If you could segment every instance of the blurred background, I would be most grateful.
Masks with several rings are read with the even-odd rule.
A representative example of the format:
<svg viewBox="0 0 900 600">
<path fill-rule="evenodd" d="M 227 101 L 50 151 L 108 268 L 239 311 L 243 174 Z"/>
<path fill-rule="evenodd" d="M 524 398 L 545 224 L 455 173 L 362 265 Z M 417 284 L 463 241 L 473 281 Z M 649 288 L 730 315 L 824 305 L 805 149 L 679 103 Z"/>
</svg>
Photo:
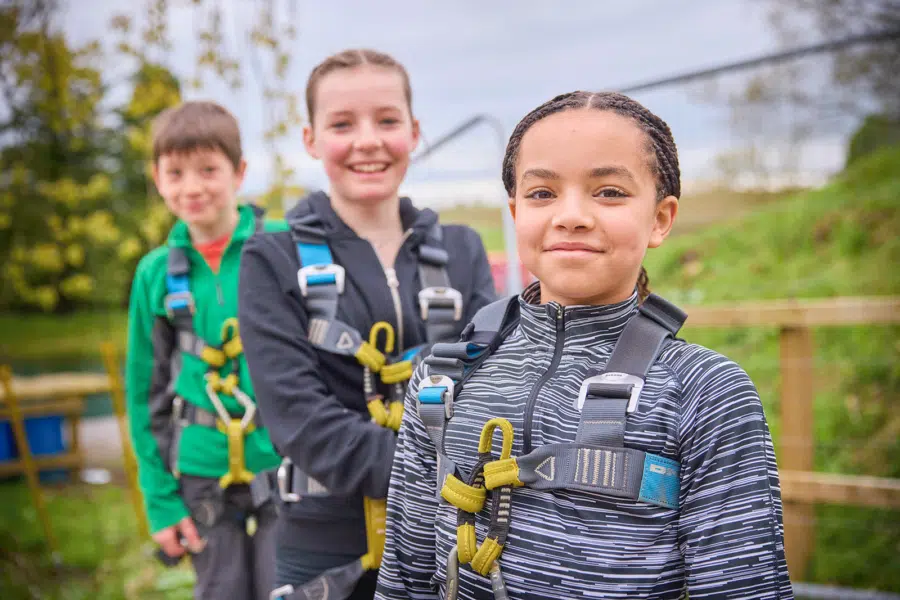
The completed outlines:
<svg viewBox="0 0 900 600">
<path fill-rule="evenodd" d="M 366 46 L 390 53 L 408 68 L 424 139 L 402 191 L 449 222 L 469 223 L 482 234 L 500 290 L 512 293 L 529 277 L 519 268 L 505 224 L 500 162 L 508 135 L 523 114 L 556 94 L 577 89 L 626 91 L 670 123 L 678 144 L 685 191 L 673 237 L 646 260 L 653 290 L 688 309 L 685 338 L 724 353 L 746 367 L 760 391 L 774 436 L 784 491 L 789 566 L 799 594 L 809 598 L 900 597 L 900 77 L 900 0 L 661 0 L 544 2 L 523 0 L 429 2 L 325 0 L 0 0 L 0 364 L 12 369 L 11 385 L 0 390 L 0 598 L 191 598 L 192 572 L 184 565 L 170 570 L 155 562 L 130 484 L 130 453 L 119 426 L 120 375 L 130 281 L 139 258 L 164 240 L 172 221 L 148 178 L 149 124 L 160 111 L 185 99 L 214 99 L 238 116 L 249 169 L 243 196 L 278 216 L 307 190 L 326 186 L 324 172 L 302 150 L 303 92 L 310 69 L 333 51 Z M 21 411 L 34 465 L 17 448 L 12 417 Z M 39 472 L 39 491 L 27 486 L 28 465 Z"/>
</svg>

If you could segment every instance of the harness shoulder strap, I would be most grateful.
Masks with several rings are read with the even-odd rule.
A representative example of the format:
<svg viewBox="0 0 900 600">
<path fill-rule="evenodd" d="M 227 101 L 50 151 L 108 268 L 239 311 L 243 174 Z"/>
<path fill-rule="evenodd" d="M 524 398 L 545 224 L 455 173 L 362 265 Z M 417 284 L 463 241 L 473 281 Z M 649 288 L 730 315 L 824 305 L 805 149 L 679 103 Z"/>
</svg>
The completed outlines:
<svg viewBox="0 0 900 600">
<path fill-rule="evenodd" d="M 680 465 L 674 460 L 626 447 L 624 441 L 627 415 L 637 410 L 647 374 L 663 348 L 677 333 L 686 319 L 685 313 L 659 296 L 651 295 L 641 306 L 638 312 L 627 324 L 619 338 L 603 372 L 583 380 L 575 405 L 582 411 L 575 443 L 547 445 L 517 459 L 520 481 L 535 489 L 577 489 L 645 502 L 667 508 L 678 508 Z"/>
<path fill-rule="evenodd" d="M 446 267 L 449 261 L 449 256 L 443 245 L 443 231 L 439 222 L 435 222 L 429 230 L 424 240 L 418 247 L 419 268 L 418 268 L 421 287 L 418 297 L 421 318 L 425 324 L 427 342 L 432 343 L 451 338 L 457 330 L 464 313 L 463 299 L 461 293 L 452 287 Z"/>
<path fill-rule="evenodd" d="M 429 372 L 422 380 L 417 391 L 418 412 L 437 451 L 438 485 L 436 490 L 438 495 L 447 475 L 456 471 L 455 466 L 445 454 L 443 440 L 446 423 L 453 416 L 453 401 L 468 378 L 477 370 L 478 366 L 496 350 L 518 323 L 518 296 L 513 296 L 493 302 L 478 311 L 464 331 L 460 342 L 452 343 L 440 343 L 433 346 L 431 355 L 424 360 Z"/>
</svg>

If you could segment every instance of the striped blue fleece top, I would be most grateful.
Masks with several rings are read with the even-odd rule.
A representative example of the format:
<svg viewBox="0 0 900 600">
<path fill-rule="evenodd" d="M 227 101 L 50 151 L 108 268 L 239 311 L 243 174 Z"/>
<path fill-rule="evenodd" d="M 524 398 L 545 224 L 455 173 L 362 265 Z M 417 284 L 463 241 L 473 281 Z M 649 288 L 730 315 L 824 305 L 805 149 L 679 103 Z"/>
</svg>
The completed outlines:
<svg viewBox="0 0 900 600">
<path fill-rule="evenodd" d="M 584 491 L 513 489 L 509 535 L 499 562 L 511 600 L 578 598 L 631 599 L 679 599 L 689 592 L 691 600 L 715 598 L 769 600 L 793 598 L 784 555 L 781 495 L 772 441 L 756 389 L 739 365 L 706 348 L 676 340 L 666 345 L 648 373 L 638 408 L 626 421 L 625 446 L 674 459 L 681 464 L 679 510 Z M 574 442 L 580 417 L 574 402 L 583 380 L 603 368 L 625 323 L 637 312 L 637 296 L 615 305 L 562 307 L 554 303 L 538 305 L 539 289 L 532 285 L 519 297 L 521 320 L 514 331 L 461 388 L 445 433 L 445 452 L 465 477 L 475 465 L 479 435 L 485 422 L 498 416 L 509 420 L 516 429 L 512 455 L 517 457 L 545 444 Z M 447 559 L 456 542 L 457 508 L 436 497 L 436 449 L 417 413 L 415 390 L 424 374 L 422 365 L 412 380 L 394 463 L 388 499 L 387 538 L 376 598 L 387 600 L 439 598 L 445 594 Z M 494 599 L 489 579 L 461 565 L 459 599 Z M 476 528 L 479 543 L 487 533 L 488 508 L 477 515 Z M 530 448 L 525 448 L 525 423 L 530 421 Z"/>
</svg>

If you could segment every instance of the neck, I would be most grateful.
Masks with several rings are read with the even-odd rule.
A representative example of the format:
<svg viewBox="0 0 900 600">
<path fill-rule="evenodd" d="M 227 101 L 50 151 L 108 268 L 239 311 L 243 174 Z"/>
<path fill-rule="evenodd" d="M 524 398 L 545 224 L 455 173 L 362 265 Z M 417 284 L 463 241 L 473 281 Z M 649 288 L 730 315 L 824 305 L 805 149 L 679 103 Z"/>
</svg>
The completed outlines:
<svg viewBox="0 0 900 600">
<path fill-rule="evenodd" d="M 542 282 L 540 284 L 540 304 L 546 304 L 550 302 L 555 302 L 563 307 L 576 306 L 599 306 L 617 304 L 630 298 L 634 291 L 634 284 L 631 288 L 623 287 L 593 296 L 574 298 L 564 294 L 560 294 L 550 289 Z"/>
<path fill-rule="evenodd" d="M 230 211 L 221 219 L 215 223 L 207 226 L 189 226 L 189 230 L 192 242 L 202 244 L 218 240 L 225 236 L 230 234 L 236 229 L 239 218 L 238 210 L 236 208 Z"/>
<path fill-rule="evenodd" d="M 385 200 L 371 204 L 361 204 L 346 200 L 336 194 L 332 193 L 331 198 L 332 207 L 341 220 L 362 238 L 372 240 L 379 240 L 396 235 L 402 235 L 402 224 L 399 207 L 399 197 L 395 195 Z"/>
</svg>

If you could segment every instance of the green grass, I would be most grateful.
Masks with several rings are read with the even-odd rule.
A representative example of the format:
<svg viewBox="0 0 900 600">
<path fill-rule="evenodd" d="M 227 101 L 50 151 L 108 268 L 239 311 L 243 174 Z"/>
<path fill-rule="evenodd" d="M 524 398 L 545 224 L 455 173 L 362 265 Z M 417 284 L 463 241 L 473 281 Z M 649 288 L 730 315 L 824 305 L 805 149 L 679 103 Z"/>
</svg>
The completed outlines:
<svg viewBox="0 0 900 600">
<path fill-rule="evenodd" d="M 900 236 L 900 149 L 878 154 L 822 189 L 800 194 L 760 209 L 743 219 L 711 227 L 694 234 L 676 237 L 648 255 L 646 264 L 654 291 L 680 304 L 727 303 L 767 299 L 900 294 Z M 815 466 L 819 471 L 900 478 L 900 326 L 872 326 L 816 328 Z M 817 507 L 816 546 L 807 580 L 853 587 L 871 587 L 900 593 L 900 512 L 836 506 Z M 746 369 L 759 388 L 779 454 L 791 451 L 780 443 L 779 356 L 777 333 L 774 328 L 707 330 L 690 327 L 690 317 L 683 337 L 714 349 L 736 360 Z"/>
<path fill-rule="evenodd" d="M 153 543 L 138 538 L 135 516 L 125 490 L 115 485 L 92 486 L 85 484 L 74 484 L 63 487 L 42 487 L 53 533 L 58 542 L 61 561 L 56 567 L 50 561 L 48 548 L 26 485 L 19 480 L 0 482 L 0 598 L 16 599 L 77 600 L 167 599 L 186 600 L 191 599 L 194 576 L 186 560 L 176 569 L 165 569 L 152 557 Z"/>
<path fill-rule="evenodd" d="M 62 316 L 39 314 L 0 314 L 0 329 L 3 333 L 0 339 L 0 361 L 11 359 L 25 360 L 65 358 L 98 357 L 102 342 L 113 341 L 123 350 L 126 337 L 127 313 L 123 310 L 85 312 Z"/>
</svg>

